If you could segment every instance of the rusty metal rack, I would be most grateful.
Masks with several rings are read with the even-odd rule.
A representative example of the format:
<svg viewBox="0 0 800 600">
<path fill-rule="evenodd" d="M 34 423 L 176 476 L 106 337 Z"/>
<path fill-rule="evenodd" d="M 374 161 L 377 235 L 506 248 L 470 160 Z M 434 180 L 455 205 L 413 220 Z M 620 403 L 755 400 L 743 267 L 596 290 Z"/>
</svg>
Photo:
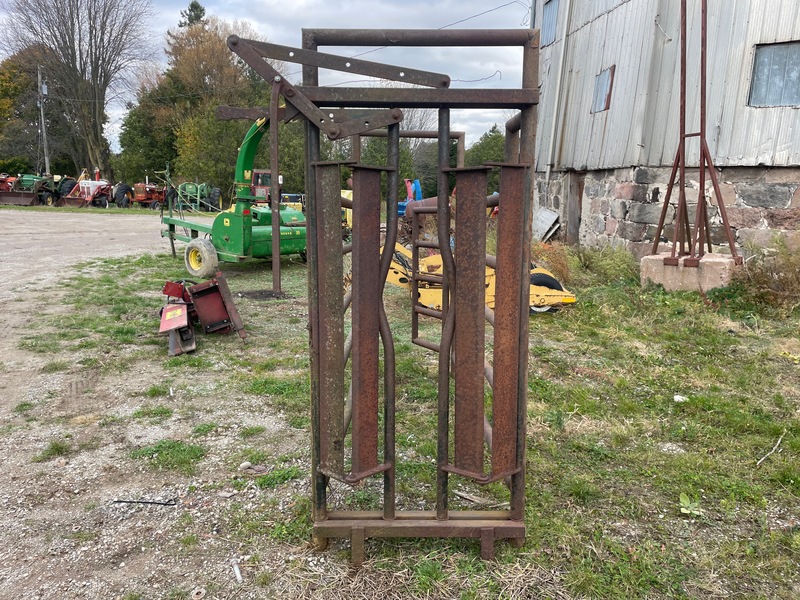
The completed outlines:
<svg viewBox="0 0 800 600">
<path fill-rule="evenodd" d="M 520 547 L 524 538 L 525 459 L 528 341 L 528 274 L 533 186 L 531 182 L 538 100 L 538 30 L 357 30 L 303 29 L 302 50 L 231 37 L 228 46 L 273 84 L 272 119 L 305 117 L 306 169 L 311 377 L 313 534 L 320 549 L 332 538 L 350 538 L 353 564 L 362 563 L 367 537 L 463 537 L 480 539 L 481 556 L 492 559 L 496 539 L 508 539 Z M 440 341 L 436 344 L 438 367 L 437 417 L 436 506 L 427 511 L 397 511 L 396 491 L 396 422 L 395 339 L 384 307 L 383 292 L 397 236 L 400 122 L 404 108 L 438 109 L 438 183 L 437 228 L 444 267 Z M 321 46 L 479 46 L 522 47 L 522 86 L 518 89 L 450 89 L 447 75 L 341 57 L 317 51 Z M 498 227 L 497 292 L 495 311 L 488 311 L 484 301 L 486 190 L 487 168 L 452 168 L 450 162 L 450 110 L 455 109 L 518 109 L 507 141 L 505 161 L 501 166 Z M 333 140 L 387 127 L 387 165 L 379 168 L 349 163 L 353 180 L 353 242 L 343 248 L 341 229 L 340 164 L 321 161 L 321 132 Z M 509 510 L 475 511 L 450 510 L 450 478 L 462 477 L 480 484 L 504 480 L 511 489 Z M 331 479 L 351 484 L 379 476 L 383 483 L 382 510 L 373 512 L 336 510 L 328 504 Z M 320 67 L 426 87 L 331 88 L 318 85 Z M 290 85 L 264 59 L 302 63 L 303 85 Z M 459 197 L 455 218 L 455 253 L 450 246 L 449 177 L 454 172 Z M 387 175 L 386 240 L 381 244 L 381 174 Z M 343 254 L 350 254 L 352 285 L 343 295 Z M 488 418 L 485 409 L 484 373 L 493 393 Z M 286 99 L 285 112 L 277 112 L 277 94 Z M 488 361 L 485 352 L 487 338 L 494 350 Z M 352 325 L 346 337 L 348 309 Z"/>
</svg>

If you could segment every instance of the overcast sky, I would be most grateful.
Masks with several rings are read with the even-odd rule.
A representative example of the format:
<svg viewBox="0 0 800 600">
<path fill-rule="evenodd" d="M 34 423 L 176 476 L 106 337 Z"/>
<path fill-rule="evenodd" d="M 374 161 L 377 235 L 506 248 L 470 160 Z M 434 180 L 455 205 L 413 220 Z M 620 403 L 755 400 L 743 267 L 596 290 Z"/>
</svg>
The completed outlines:
<svg viewBox="0 0 800 600">
<path fill-rule="evenodd" d="M 282 45 L 300 47 L 302 28 L 435 29 L 513 29 L 530 27 L 531 0 L 239 0 L 200 0 L 208 16 L 215 16 L 228 21 L 246 21 L 267 41 Z M 320 50 L 350 57 L 361 55 L 368 60 L 447 74 L 451 77 L 451 88 L 506 88 L 519 87 L 521 83 L 521 48 L 346 48 L 320 48 Z M 466 146 L 473 144 L 495 123 L 502 125 L 511 114 L 507 111 L 455 111 L 451 112 L 451 130 L 467 132 Z M 187 9 L 190 0 L 152 0 L 156 16 L 150 23 L 150 36 L 162 48 L 167 29 L 178 27 L 181 11 Z M 106 132 L 115 151 L 119 151 L 118 134 L 126 111 L 119 105 L 109 107 L 109 121 Z M 322 72 L 321 83 L 325 85 L 361 85 L 345 74 Z M 299 67 L 291 64 L 286 75 L 293 83 L 300 83 Z M 6 16 L 0 7 L 0 19 Z"/>
<path fill-rule="evenodd" d="M 270 42 L 300 48 L 302 28 L 438 29 L 473 29 L 524 28 L 530 26 L 530 0 L 331 0 L 200 0 L 208 16 L 213 15 L 228 21 L 244 20 Z M 521 83 L 521 48 L 455 48 L 384 48 L 375 50 L 362 57 L 367 60 L 444 73 L 451 76 L 451 88 L 501 88 L 519 87 Z M 501 125 L 509 116 L 502 111 L 453 111 L 451 129 L 467 131 L 467 146 L 472 144 L 495 123 Z M 187 8 L 190 0 L 153 1 L 157 17 L 152 21 L 161 34 L 177 26 L 181 11 Z M 116 139 L 125 112 L 113 110 L 107 131 L 117 151 Z M 353 77 L 332 73 L 322 77 L 321 83 L 327 85 L 342 84 L 353 85 Z M 320 50 L 350 57 L 374 49 L 322 48 Z M 299 69 L 291 64 L 287 77 L 294 82 L 299 82 Z"/>
</svg>

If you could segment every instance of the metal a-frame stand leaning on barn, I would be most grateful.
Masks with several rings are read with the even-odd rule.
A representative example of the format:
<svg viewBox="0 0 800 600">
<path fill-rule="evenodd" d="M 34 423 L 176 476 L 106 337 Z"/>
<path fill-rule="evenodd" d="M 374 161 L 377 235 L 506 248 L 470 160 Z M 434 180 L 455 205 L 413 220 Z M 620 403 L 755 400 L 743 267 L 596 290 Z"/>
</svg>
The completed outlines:
<svg viewBox="0 0 800 600">
<path fill-rule="evenodd" d="M 701 1 L 700 82 L 700 129 L 696 132 L 687 132 L 687 0 L 681 0 L 680 59 L 680 112 L 679 117 L 680 139 L 658 225 L 655 233 L 651 255 L 658 254 L 661 235 L 664 228 L 677 175 L 678 197 L 670 256 L 664 256 L 663 265 L 671 266 L 698 267 L 707 247 L 709 253 L 713 252 L 705 187 L 707 173 L 710 178 L 731 258 L 738 265 L 742 264 L 742 257 L 737 253 L 733 231 L 730 226 L 716 171 L 706 137 L 707 45 L 707 0 Z M 699 140 L 699 191 L 693 232 L 690 222 L 686 196 L 687 140 L 696 136 Z"/>
<path fill-rule="evenodd" d="M 518 548 L 524 540 L 525 457 L 532 176 L 538 97 L 538 30 L 362 30 L 303 29 L 303 49 L 229 37 L 228 47 L 273 86 L 269 114 L 270 124 L 301 117 L 305 123 L 311 382 L 313 533 L 318 548 L 325 548 L 329 538 L 350 538 L 353 564 L 362 563 L 366 537 L 458 537 L 479 539 L 482 558 L 493 558 L 495 539 L 509 539 Z M 412 339 L 414 343 L 438 353 L 436 509 L 421 511 L 396 510 L 395 338 L 386 315 L 383 293 L 397 235 L 400 122 L 403 108 L 438 109 L 438 205 L 435 210 L 439 243 L 418 239 L 413 241 L 415 257 L 421 247 L 437 247 L 444 259 L 442 311 L 413 306 L 415 323 L 420 314 L 441 321 L 441 340 Z M 319 46 L 522 47 L 522 86 L 518 89 L 449 89 L 449 76 L 317 52 Z M 513 109 L 521 111 L 508 122 L 504 164 L 474 168 L 450 168 L 450 109 Z M 348 163 L 353 175 L 353 243 L 343 245 L 341 231 L 340 163 L 321 162 L 321 132 L 335 140 L 388 126 L 387 165 L 379 168 Z M 454 475 L 482 484 L 504 480 L 510 489 L 509 510 L 450 510 L 449 482 Z M 497 295 L 494 311 L 485 306 L 484 289 L 486 251 L 487 174 L 490 168 L 500 168 L 500 195 L 498 217 Z M 377 475 L 383 478 L 382 511 L 340 510 L 328 493 L 331 478 L 351 485 Z M 408 88 L 383 87 L 353 88 L 319 86 L 319 67 L 425 87 Z M 264 59 L 303 64 L 303 85 L 293 86 Z M 458 193 L 453 252 L 450 245 L 449 175 L 454 172 Z M 386 241 L 380 244 L 381 172 L 388 178 Z M 221 109 L 220 113 L 230 117 L 264 117 L 265 109 Z M 270 127 L 271 170 L 278 173 L 278 127 Z M 343 295 L 343 256 L 350 254 L 352 285 Z M 485 355 L 487 321 L 493 329 L 490 357 Z M 485 379 L 491 390 L 490 408 L 485 408 Z M 271 199 L 278 202 L 277 178 L 273 176 Z M 345 319 L 349 313 L 351 332 L 345 337 Z M 351 381 L 345 385 L 348 361 Z"/>
</svg>

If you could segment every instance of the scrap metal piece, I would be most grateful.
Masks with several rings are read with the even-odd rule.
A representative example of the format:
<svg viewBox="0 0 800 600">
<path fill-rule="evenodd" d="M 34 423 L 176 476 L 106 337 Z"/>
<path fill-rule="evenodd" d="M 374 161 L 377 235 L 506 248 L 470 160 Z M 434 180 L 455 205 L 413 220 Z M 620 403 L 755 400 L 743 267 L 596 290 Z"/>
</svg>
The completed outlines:
<svg viewBox="0 0 800 600">
<path fill-rule="evenodd" d="M 243 341 L 247 336 L 241 318 L 235 305 L 225 277 L 222 273 L 218 273 L 215 277 L 206 282 L 187 288 L 204 333 L 224 333 L 235 330 Z"/>
</svg>

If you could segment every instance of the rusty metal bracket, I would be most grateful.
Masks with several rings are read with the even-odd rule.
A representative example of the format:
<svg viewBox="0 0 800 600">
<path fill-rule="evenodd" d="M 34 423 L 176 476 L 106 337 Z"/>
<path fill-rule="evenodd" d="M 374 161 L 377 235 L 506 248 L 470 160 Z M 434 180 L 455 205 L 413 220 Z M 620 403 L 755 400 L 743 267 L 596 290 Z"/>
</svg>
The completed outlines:
<svg viewBox="0 0 800 600">
<path fill-rule="evenodd" d="M 252 68 L 267 81 L 279 84 L 279 91 L 286 101 L 295 107 L 318 128 L 325 132 L 329 139 L 334 140 L 400 122 L 402 118 L 402 111 L 396 108 L 374 112 L 370 117 L 363 120 L 337 123 L 327 114 L 319 108 L 297 87 L 289 83 L 280 73 L 264 60 L 264 56 L 251 44 L 252 40 L 245 40 L 235 36 L 230 36 L 227 42 L 230 49 L 237 54 Z"/>
</svg>

